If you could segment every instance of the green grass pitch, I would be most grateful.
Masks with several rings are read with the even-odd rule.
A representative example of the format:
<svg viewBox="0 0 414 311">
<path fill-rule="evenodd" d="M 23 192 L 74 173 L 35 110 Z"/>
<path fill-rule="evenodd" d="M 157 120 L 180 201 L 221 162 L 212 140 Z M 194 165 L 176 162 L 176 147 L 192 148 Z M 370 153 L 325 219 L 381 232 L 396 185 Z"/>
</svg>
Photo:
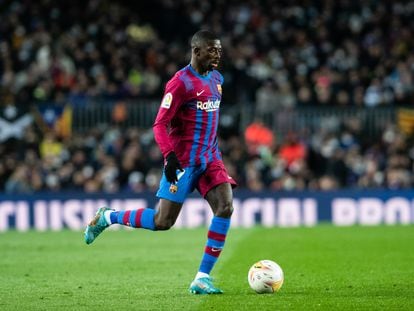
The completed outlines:
<svg viewBox="0 0 414 311">
<path fill-rule="evenodd" d="M 312 228 L 273 228 L 231 229 L 226 246 L 212 274 L 217 285 L 225 291 L 224 295 L 208 296 L 196 296 L 188 293 L 187 289 L 198 267 L 205 241 L 206 229 L 176 230 L 155 233 L 142 230 L 105 231 L 91 246 L 84 245 L 82 233 L 69 231 L 53 232 L 8 232 L 0 234 L 0 310 L 219 310 L 414 310 L 414 226 L 372 227 L 334 227 L 326 224 Z M 285 283 L 279 293 L 258 295 L 248 287 L 247 274 L 250 265 L 261 259 L 272 259 L 281 265 L 285 273 Z"/>
</svg>

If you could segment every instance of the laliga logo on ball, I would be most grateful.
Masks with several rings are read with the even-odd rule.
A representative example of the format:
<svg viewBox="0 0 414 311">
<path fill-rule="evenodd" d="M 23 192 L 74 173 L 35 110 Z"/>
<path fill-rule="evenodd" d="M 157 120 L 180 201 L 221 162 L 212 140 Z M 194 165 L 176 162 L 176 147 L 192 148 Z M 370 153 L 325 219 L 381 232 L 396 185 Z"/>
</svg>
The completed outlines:
<svg viewBox="0 0 414 311">
<path fill-rule="evenodd" d="M 248 275 L 248 281 L 251 288 L 256 292 L 260 294 L 265 293 L 274 293 L 280 290 L 283 284 L 284 278 L 283 270 L 278 264 L 273 261 L 269 260 L 261 260 L 253 265 L 249 270 Z"/>
</svg>

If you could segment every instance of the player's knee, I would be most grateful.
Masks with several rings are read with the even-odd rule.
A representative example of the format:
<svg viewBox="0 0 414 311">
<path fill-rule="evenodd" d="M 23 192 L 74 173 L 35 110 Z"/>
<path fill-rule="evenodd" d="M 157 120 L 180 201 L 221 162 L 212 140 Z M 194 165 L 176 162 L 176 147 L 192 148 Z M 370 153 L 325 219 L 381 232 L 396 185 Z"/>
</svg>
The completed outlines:
<svg viewBox="0 0 414 311">
<path fill-rule="evenodd" d="M 168 230 L 174 225 L 174 221 L 170 219 L 155 219 L 155 229 L 159 231 L 163 231 Z"/>
<path fill-rule="evenodd" d="M 229 202 L 222 202 L 220 203 L 216 212 L 216 216 L 226 218 L 230 218 L 233 212 L 233 206 L 231 201 L 227 201 Z"/>
</svg>

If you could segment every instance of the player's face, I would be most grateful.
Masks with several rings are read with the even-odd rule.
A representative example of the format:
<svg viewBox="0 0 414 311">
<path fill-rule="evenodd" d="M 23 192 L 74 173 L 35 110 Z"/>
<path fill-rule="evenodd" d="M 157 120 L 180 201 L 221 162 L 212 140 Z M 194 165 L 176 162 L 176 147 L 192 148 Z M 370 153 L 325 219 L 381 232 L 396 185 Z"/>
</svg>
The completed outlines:
<svg viewBox="0 0 414 311">
<path fill-rule="evenodd" d="M 219 64 L 221 58 L 222 52 L 222 48 L 220 40 L 214 40 L 210 41 L 207 41 L 200 49 L 199 58 L 199 62 L 202 67 L 206 70 L 210 71 L 217 68 Z"/>
</svg>

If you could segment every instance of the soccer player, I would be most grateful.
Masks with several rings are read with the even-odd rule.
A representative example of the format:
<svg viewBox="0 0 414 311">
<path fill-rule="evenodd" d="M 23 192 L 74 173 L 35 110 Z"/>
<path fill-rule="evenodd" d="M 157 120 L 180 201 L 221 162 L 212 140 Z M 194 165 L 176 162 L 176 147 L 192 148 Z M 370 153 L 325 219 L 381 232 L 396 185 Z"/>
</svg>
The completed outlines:
<svg viewBox="0 0 414 311">
<path fill-rule="evenodd" d="M 188 291 L 195 294 L 222 294 L 221 290 L 213 285 L 210 274 L 223 248 L 230 225 L 230 220 L 233 210 L 232 204 L 233 198 L 232 189 L 237 183 L 228 175 L 218 148 L 217 133 L 223 78 L 217 70 L 222 53 L 222 47 L 219 38 L 209 31 L 204 30 L 196 32 L 191 40 L 191 63 L 178 71 L 167 84 L 164 94 L 153 128 L 155 139 L 160 148 L 165 160 L 164 169 L 157 196 L 160 200 L 156 210 L 150 208 L 126 211 L 115 211 L 106 207 L 100 208 L 85 230 L 85 242 L 90 245 L 99 234 L 112 224 L 116 224 L 152 230 L 168 230 L 173 226 L 179 214 L 186 197 L 196 188 L 209 204 L 214 214 L 208 231 L 206 244 L 199 269 Z"/>
</svg>

